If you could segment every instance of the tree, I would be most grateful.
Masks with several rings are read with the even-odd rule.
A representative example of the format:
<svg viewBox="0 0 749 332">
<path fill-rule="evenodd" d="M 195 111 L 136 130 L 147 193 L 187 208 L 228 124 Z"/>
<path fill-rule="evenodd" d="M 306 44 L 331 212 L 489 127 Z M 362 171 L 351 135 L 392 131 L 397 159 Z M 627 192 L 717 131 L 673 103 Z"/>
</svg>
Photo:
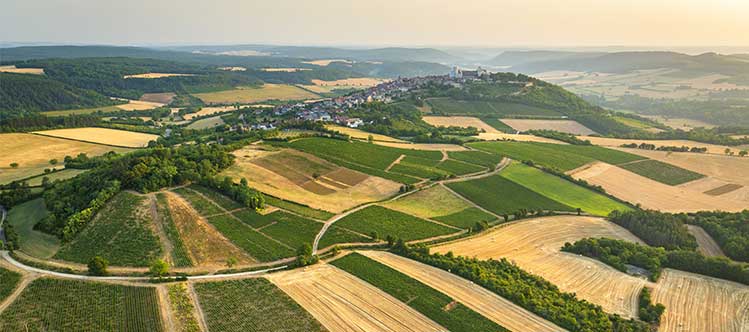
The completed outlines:
<svg viewBox="0 0 749 332">
<path fill-rule="evenodd" d="M 296 265 L 302 267 L 300 266 L 304 266 L 311 265 L 316 263 L 320 260 L 317 255 L 313 255 L 313 251 L 310 244 L 305 243 L 297 249 L 297 258 Z"/>
<path fill-rule="evenodd" d="M 168 264 L 163 260 L 159 259 L 154 261 L 151 265 L 149 269 L 149 271 L 152 276 L 160 278 L 167 275 L 169 272 L 169 268 Z"/>
<path fill-rule="evenodd" d="M 367 141 L 370 143 L 373 143 L 374 139 L 373 135 L 369 134 L 371 135 L 368 135 Z"/>
<path fill-rule="evenodd" d="M 19 167 L 19 164 L 17 162 L 13 162 L 12 164 L 11 162 L 9 166 L 12 168 L 14 168 L 14 169 Z"/>
<path fill-rule="evenodd" d="M 107 269 L 109 262 L 101 256 L 95 256 L 89 261 L 88 266 L 88 271 L 89 275 L 98 276 L 104 276 L 108 275 Z"/>
<path fill-rule="evenodd" d="M 379 233 L 377 231 L 373 231 L 370 233 L 370 237 L 374 240 L 376 241 L 380 239 Z"/>
<path fill-rule="evenodd" d="M 49 164 L 54 165 L 55 165 L 59 162 L 58 161 L 57 159 L 50 159 L 49 162 Z"/>
<path fill-rule="evenodd" d="M 230 268 L 234 267 L 238 262 L 236 258 L 232 256 L 232 257 L 227 258 L 226 263 L 227 267 Z"/>
<path fill-rule="evenodd" d="M 337 256 L 339 255 L 341 250 L 339 246 L 337 245 L 332 248 L 331 253 L 333 256 Z"/>
<path fill-rule="evenodd" d="M 726 148 L 724 151 L 725 154 L 728 155 L 731 153 L 731 149 L 730 148 Z"/>
<path fill-rule="evenodd" d="M 748 155 L 749 153 L 749 151 L 745 150 L 743 150 L 739 152 L 739 156 L 744 157 Z"/>
<path fill-rule="evenodd" d="M 579 208 L 576 208 L 577 215 L 580 216 L 582 212 L 582 209 L 578 207 Z"/>
</svg>

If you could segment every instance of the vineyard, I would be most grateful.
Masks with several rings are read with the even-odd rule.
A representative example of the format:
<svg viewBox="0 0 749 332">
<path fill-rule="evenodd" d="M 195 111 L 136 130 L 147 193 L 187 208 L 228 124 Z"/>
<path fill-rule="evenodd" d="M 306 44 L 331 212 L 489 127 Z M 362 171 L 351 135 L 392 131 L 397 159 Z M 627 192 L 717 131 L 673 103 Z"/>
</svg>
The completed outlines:
<svg viewBox="0 0 749 332">
<path fill-rule="evenodd" d="M 21 275 L 17 273 L 0 267 L 0 302 L 2 302 L 5 298 L 11 294 L 20 280 L 21 279 Z"/>
<path fill-rule="evenodd" d="M 144 332 L 163 331 L 162 320 L 160 315 L 158 295 L 155 288 L 126 286 L 109 284 L 41 278 L 34 281 L 25 289 L 18 299 L 9 306 L 0 316 L 0 331 L 70 331 L 93 332 L 111 331 L 124 332 Z"/>
<path fill-rule="evenodd" d="M 300 306 L 275 286 L 265 279 L 258 278 L 230 281 L 203 283 L 198 283 L 194 285 L 209 330 L 215 331 L 286 332 L 315 332 L 326 331 L 315 319 Z"/>
<path fill-rule="evenodd" d="M 196 311 L 191 298 L 189 297 L 187 286 L 183 283 L 176 283 L 167 286 L 169 300 L 172 311 L 177 321 L 178 331 L 185 332 L 199 332 L 201 331 L 199 323 L 195 316 Z"/>
<path fill-rule="evenodd" d="M 338 226 L 359 233 L 368 235 L 372 235 L 376 234 L 378 238 L 385 238 L 391 236 L 408 241 L 418 239 L 423 239 L 457 232 L 459 230 L 450 228 L 399 212 L 379 206 L 370 206 L 346 216 L 335 224 Z"/>
</svg>

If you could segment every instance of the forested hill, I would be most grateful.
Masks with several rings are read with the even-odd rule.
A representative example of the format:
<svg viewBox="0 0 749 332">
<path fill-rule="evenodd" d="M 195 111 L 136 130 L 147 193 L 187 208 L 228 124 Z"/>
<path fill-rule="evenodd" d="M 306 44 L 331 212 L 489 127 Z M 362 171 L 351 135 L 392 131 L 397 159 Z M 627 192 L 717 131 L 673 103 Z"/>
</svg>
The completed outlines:
<svg viewBox="0 0 749 332">
<path fill-rule="evenodd" d="M 111 105 L 115 103 L 113 100 L 94 91 L 82 89 L 54 80 L 44 76 L 21 74 L 0 73 L 0 112 L 0 116 L 10 114 L 10 111 L 42 111 L 62 109 L 84 108 Z"/>
</svg>

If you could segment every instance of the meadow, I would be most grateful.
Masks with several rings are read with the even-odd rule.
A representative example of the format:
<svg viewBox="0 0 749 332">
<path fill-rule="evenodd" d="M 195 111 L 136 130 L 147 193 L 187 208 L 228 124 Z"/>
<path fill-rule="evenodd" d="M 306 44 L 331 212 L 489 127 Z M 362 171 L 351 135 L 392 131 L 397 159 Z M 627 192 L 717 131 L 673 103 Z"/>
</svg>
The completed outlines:
<svg viewBox="0 0 749 332">
<path fill-rule="evenodd" d="M 319 96 L 310 92 L 292 85 L 280 84 L 265 84 L 260 87 L 240 87 L 230 90 L 193 94 L 204 102 L 210 104 L 230 104 L 239 103 L 246 104 L 274 100 L 286 101 L 291 100 L 302 100 L 319 98 Z"/>
<path fill-rule="evenodd" d="M 112 284 L 44 278 L 40 278 L 33 281 L 9 307 L 0 314 L 0 331 L 84 331 L 88 332 L 109 331 L 143 332 L 164 331 L 159 308 L 159 299 L 155 288 L 127 286 Z"/>
<path fill-rule="evenodd" d="M 334 224 L 340 227 L 348 229 L 361 234 L 371 235 L 376 233 L 379 238 L 384 239 L 388 236 L 392 236 L 395 238 L 400 238 L 406 241 L 429 238 L 458 232 L 459 231 L 409 215 L 379 206 L 370 206 L 348 215 Z"/>
<path fill-rule="evenodd" d="M 499 175 L 494 175 L 488 177 L 461 182 L 456 182 L 447 184 L 448 187 L 464 197 L 484 208 L 498 215 L 509 214 L 513 214 L 522 209 L 530 210 L 573 211 L 575 210 L 571 207 L 553 200 L 503 177 Z"/>
<path fill-rule="evenodd" d="M 43 198 L 39 198 L 19 204 L 10 209 L 8 213 L 7 220 L 18 234 L 20 239 L 20 250 L 29 255 L 40 258 L 49 258 L 53 256 L 60 247 L 60 240 L 55 236 L 38 231 L 33 229 L 34 225 L 48 215 Z"/>
<path fill-rule="evenodd" d="M 402 301 L 447 329 L 456 332 L 491 331 L 500 332 L 508 330 L 491 321 L 446 295 L 398 271 L 369 258 L 357 253 L 353 253 L 333 261 L 331 264 L 350 273 Z"/>
<path fill-rule="evenodd" d="M 156 259 L 161 257 L 163 249 L 158 237 L 152 232 L 153 222 L 145 204 L 147 203 L 145 197 L 127 192 L 121 192 L 108 202 L 104 209 L 98 212 L 95 218 L 70 242 L 64 244 L 54 257 L 59 259 L 86 264 L 93 257 L 100 256 L 108 260 L 111 265 L 143 267 L 148 266 Z"/>
<path fill-rule="evenodd" d="M 194 287 L 199 299 L 200 305 L 209 329 L 217 331 L 288 332 L 320 332 L 327 331 L 318 321 L 287 295 L 267 280 L 262 278 L 251 278 L 249 279 L 203 283 L 196 283 Z"/>
<path fill-rule="evenodd" d="M 588 213 L 601 216 L 606 216 L 614 210 L 627 211 L 632 209 L 624 204 L 618 202 L 602 194 L 580 186 L 567 180 L 526 165 L 515 162 L 502 171 L 500 175 L 535 192 L 567 206 L 574 208 L 579 208 Z"/>
</svg>

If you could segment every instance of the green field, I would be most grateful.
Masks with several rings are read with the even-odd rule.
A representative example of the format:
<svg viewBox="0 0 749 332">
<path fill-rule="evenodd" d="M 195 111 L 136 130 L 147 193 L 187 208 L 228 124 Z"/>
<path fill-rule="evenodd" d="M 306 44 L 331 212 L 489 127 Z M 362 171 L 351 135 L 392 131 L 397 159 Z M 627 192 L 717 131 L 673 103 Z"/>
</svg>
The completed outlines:
<svg viewBox="0 0 749 332">
<path fill-rule="evenodd" d="M 0 267 L 0 303 L 13 292 L 15 288 L 19 282 L 21 278 L 21 274 Z"/>
<path fill-rule="evenodd" d="M 492 222 L 497 219 L 492 215 L 487 213 L 476 207 L 470 207 L 461 211 L 444 216 L 434 217 L 432 219 L 457 227 L 467 229 L 474 226 L 478 222 Z"/>
<path fill-rule="evenodd" d="M 8 213 L 8 222 L 12 225 L 19 236 L 20 240 L 20 249 L 25 253 L 35 257 L 44 258 L 50 258 L 60 249 L 60 240 L 55 236 L 37 231 L 33 230 L 34 225 L 48 214 L 43 198 L 39 198 L 14 206 Z"/>
<path fill-rule="evenodd" d="M 446 295 L 400 272 L 369 258 L 356 253 L 352 253 L 330 263 L 350 273 L 396 298 L 452 332 L 466 332 L 483 331 L 498 332 L 507 330 Z"/>
<path fill-rule="evenodd" d="M 432 108 L 432 113 L 439 113 L 451 115 L 484 116 L 492 116 L 498 118 L 520 116 L 557 117 L 563 116 L 563 114 L 552 110 L 521 104 L 496 101 L 475 101 L 457 100 L 449 98 L 432 98 L 426 101 Z"/>
<path fill-rule="evenodd" d="M 236 209 L 245 208 L 242 205 L 230 198 L 211 189 L 198 185 L 192 184 L 188 188 L 196 191 L 202 194 L 224 209 L 231 211 Z"/>
<path fill-rule="evenodd" d="M 264 278 L 252 278 L 250 279 L 204 283 L 198 283 L 194 285 L 209 331 L 286 332 L 317 332 L 326 331 L 319 322 L 281 290 Z"/>
<path fill-rule="evenodd" d="M 184 187 L 171 190 L 181 196 L 190 203 L 191 206 L 203 216 L 208 216 L 220 214 L 225 212 L 216 204 L 212 201 L 205 198 L 198 193 L 190 189 Z"/>
<path fill-rule="evenodd" d="M 489 117 L 484 116 L 479 119 L 488 125 L 499 131 L 507 133 L 514 133 L 517 131 L 516 130 L 506 124 L 496 117 L 489 116 Z"/>
<path fill-rule="evenodd" d="M 551 199 L 573 208 L 580 208 L 584 211 L 593 215 L 606 216 L 612 211 L 616 210 L 623 211 L 629 211 L 629 207 L 610 198 L 604 195 L 583 187 L 551 174 L 546 173 L 536 168 L 515 162 L 509 166 L 500 173 L 501 176 Z"/>
<path fill-rule="evenodd" d="M 163 193 L 156 194 L 157 202 L 157 208 L 160 220 L 159 220 L 169 241 L 172 245 L 172 250 L 171 254 L 172 262 L 175 267 L 187 267 L 193 265 L 183 241 L 173 221 L 166 197 Z"/>
<path fill-rule="evenodd" d="M 545 143 L 517 142 L 478 142 L 474 143 L 469 143 L 468 146 L 481 150 L 498 154 L 502 154 L 519 161 L 530 160 L 537 164 L 562 171 L 568 171 L 597 160 L 616 165 L 646 159 L 646 158 L 628 153 L 596 146 L 568 145 Z"/>
<path fill-rule="evenodd" d="M 428 159 L 411 156 L 406 156 L 398 163 L 393 166 L 389 171 L 426 179 L 435 179 L 450 175 L 452 173 L 435 167 L 441 162 L 438 160 Z"/>
<path fill-rule="evenodd" d="M 208 222 L 211 224 L 230 241 L 256 259 L 263 262 L 273 261 L 284 258 L 295 256 L 295 250 L 294 250 L 268 238 L 262 234 L 229 215 L 221 215 L 208 218 Z"/>
<path fill-rule="evenodd" d="M 296 249 L 305 244 L 312 245 L 317 234 L 323 228 L 323 223 L 318 222 L 307 219 L 281 211 L 277 211 L 267 215 L 273 219 L 274 223 L 263 228 L 261 232 L 283 243 L 292 248 Z"/>
<path fill-rule="evenodd" d="M 651 159 L 620 165 L 620 167 L 635 173 L 659 182 L 674 186 L 706 177 L 704 175 L 669 164 L 655 160 L 649 160 Z"/>
<path fill-rule="evenodd" d="M 54 257 L 59 259 L 86 264 L 95 256 L 100 256 L 108 260 L 111 265 L 122 266 L 147 266 L 162 255 L 162 248 L 158 238 L 151 230 L 151 225 L 153 221 L 147 211 L 143 211 L 143 203 L 147 198 L 127 192 L 121 192 L 108 202 L 104 209 L 100 211 L 92 222 L 83 229 L 71 242 L 64 244 Z"/>
<path fill-rule="evenodd" d="M 133 332 L 144 332 L 163 331 L 156 288 L 127 286 L 103 283 L 41 278 L 32 282 L 21 294 L 0 316 L 0 331 L 42 331 Z"/>
<path fill-rule="evenodd" d="M 341 159 L 350 163 L 354 163 L 380 170 L 384 170 L 401 155 L 416 157 L 438 161 L 443 157 L 440 151 L 425 151 L 406 149 L 394 148 L 357 141 L 348 142 L 341 140 L 318 138 L 307 138 L 297 140 L 288 144 L 293 148 L 319 156 L 326 159 L 332 158 L 333 163 L 337 159 Z"/>
<path fill-rule="evenodd" d="M 374 241 L 371 238 L 363 236 L 346 229 L 333 225 L 328 228 L 323 236 L 320 240 L 318 244 L 318 249 L 323 249 L 335 244 L 350 243 L 366 243 Z"/>
<path fill-rule="evenodd" d="M 41 186 L 44 177 L 47 177 L 50 184 L 51 182 L 58 181 L 68 179 L 76 176 L 86 171 L 87 170 L 73 169 L 64 169 L 58 171 L 46 174 L 41 175 L 28 179 L 27 182 L 29 186 Z"/>
<path fill-rule="evenodd" d="M 441 162 L 435 167 L 438 169 L 458 176 L 463 175 L 480 172 L 486 169 L 480 166 L 450 159 L 446 160 Z"/>
<path fill-rule="evenodd" d="M 370 235 L 375 231 L 382 240 L 390 235 L 396 238 L 400 238 L 406 241 L 428 238 L 458 232 L 456 230 L 409 215 L 379 206 L 370 206 L 353 213 L 336 222 L 335 225 L 362 234 Z"/>
<path fill-rule="evenodd" d="M 179 327 L 178 332 L 202 332 L 198 321 L 194 314 L 195 307 L 192 300 L 189 295 L 188 290 L 185 283 L 174 283 L 167 286 L 170 305 L 176 319 L 176 322 Z"/>
<path fill-rule="evenodd" d="M 487 210 L 499 215 L 508 214 L 513 214 L 521 209 L 534 210 L 573 211 L 573 208 L 548 198 L 527 188 L 498 175 L 461 182 L 449 183 L 447 186 L 462 196 L 477 204 Z"/>
<path fill-rule="evenodd" d="M 448 154 L 449 158 L 452 159 L 486 167 L 493 167 L 497 165 L 502 159 L 502 155 L 500 154 L 481 151 L 449 151 Z"/>
<path fill-rule="evenodd" d="M 307 206 L 288 201 L 283 200 L 270 196 L 266 195 L 264 196 L 266 204 L 290 211 L 301 215 L 307 217 L 319 220 L 327 220 L 334 216 L 334 214 L 326 211 L 311 208 Z"/>
</svg>

